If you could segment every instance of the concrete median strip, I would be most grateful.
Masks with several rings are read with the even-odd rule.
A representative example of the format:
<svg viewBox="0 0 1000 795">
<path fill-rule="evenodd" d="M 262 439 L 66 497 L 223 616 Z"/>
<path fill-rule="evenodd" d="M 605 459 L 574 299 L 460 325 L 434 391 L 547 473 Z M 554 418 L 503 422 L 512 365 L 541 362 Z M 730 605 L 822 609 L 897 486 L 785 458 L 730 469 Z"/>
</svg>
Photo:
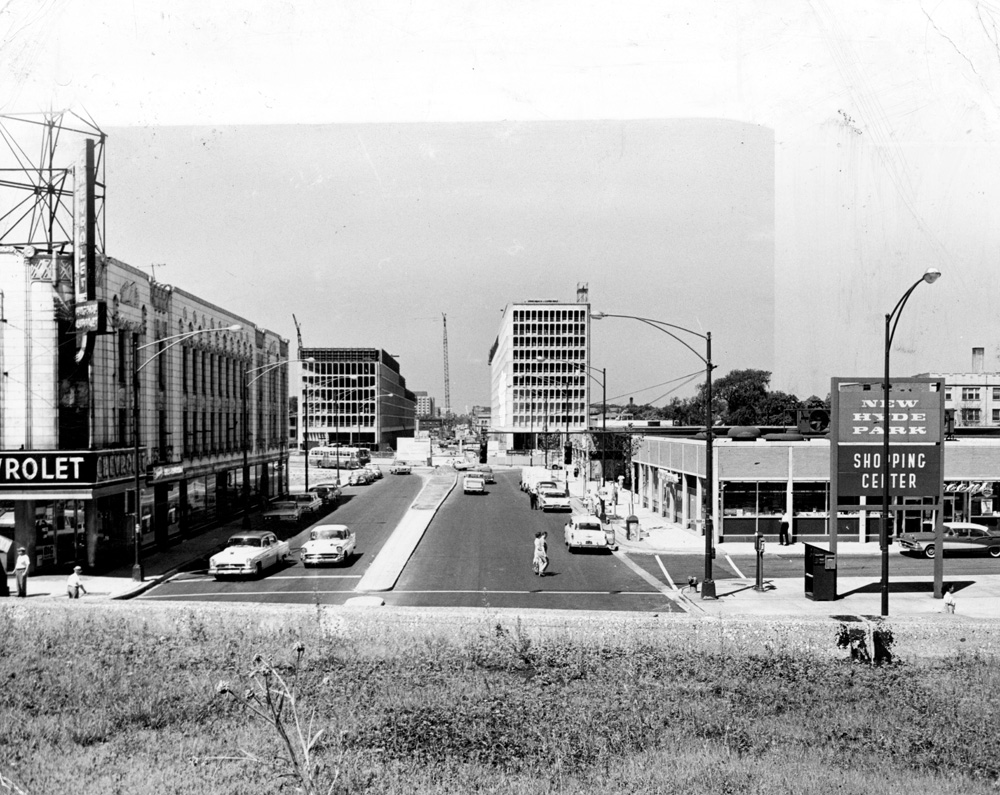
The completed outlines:
<svg viewBox="0 0 1000 795">
<path fill-rule="evenodd" d="M 457 484 L 457 476 L 452 472 L 442 471 L 431 475 L 402 519 L 354 589 L 359 592 L 372 592 L 392 590 L 402 571 L 437 511 Z"/>
</svg>

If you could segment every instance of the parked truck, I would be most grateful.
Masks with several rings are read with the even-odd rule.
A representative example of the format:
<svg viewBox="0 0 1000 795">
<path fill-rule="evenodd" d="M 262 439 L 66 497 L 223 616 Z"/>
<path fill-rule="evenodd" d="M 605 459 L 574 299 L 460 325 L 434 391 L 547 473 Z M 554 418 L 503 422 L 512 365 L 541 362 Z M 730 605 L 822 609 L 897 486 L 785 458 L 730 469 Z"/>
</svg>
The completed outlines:
<svg viewBox="0 0 1000 795">
<path fill-rule="evenodd" d="M 538 482 L 549 481 L 568 493 L 568 488 L 566 478 L 566 470 L 561 468 L 555 469 L 542 466 L 530 466 L 521 468 L 521 476 L 520 487 L 522 491 L 537 491 Z"/>
</svg>

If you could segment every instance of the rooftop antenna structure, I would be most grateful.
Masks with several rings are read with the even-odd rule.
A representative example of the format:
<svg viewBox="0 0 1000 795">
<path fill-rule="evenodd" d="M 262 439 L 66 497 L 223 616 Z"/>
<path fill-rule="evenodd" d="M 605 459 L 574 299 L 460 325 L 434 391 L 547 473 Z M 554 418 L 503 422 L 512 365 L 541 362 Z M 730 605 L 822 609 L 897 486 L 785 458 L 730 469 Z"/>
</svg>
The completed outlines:
<svg viewBox="0 0 1000 795">
<path fill-rule="evenodd" d="M 450 386 L 449 363 L 446 313 L 442 313 L 443 327 L 443 352 L 444 374 L 444 385 L 445 419 L 450 418 L 451 414 L 450 393 Z"/>
<path fill-rule="evenodd" d="M 589 283 L 577 283 L 577 303 L 583 303 L 581 304 L 589 303 Z"/>
</svg>

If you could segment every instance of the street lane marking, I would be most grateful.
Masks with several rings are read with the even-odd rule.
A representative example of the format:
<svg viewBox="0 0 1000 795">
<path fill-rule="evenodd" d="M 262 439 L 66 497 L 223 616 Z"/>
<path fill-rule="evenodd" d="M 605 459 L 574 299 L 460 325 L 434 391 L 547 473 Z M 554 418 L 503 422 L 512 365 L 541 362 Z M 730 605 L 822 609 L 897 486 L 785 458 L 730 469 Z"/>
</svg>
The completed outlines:
<svg viewBox="0 0 1000 795">
<path fill-rule="evenodd" d="M 536 594 L 578 596 L 608 595 L 639 596 L 662 595 L 662 591 L 585 591 L 551 590 L 535 589 L 529 590 L 408 590 L 393 589 L 390 593 L 411 595 L 428 594 L 493 594 L 510 595 Z"/>
<path fill-rule="evenodd" d="M 736 574 L 738 578 L 743 579 L 747 579 L 742 573 L 730 556 L 727 551 L 723 549 L 723 554 L 727 561 L 730 567 Z"/>
<path fill-rule="evenodd" d="M 281 602 L 271 597 L 276 597 L 308 595 L 342 594 L 346 596 L 354 594 L 353 589 L 345 590 L 322 590 L 315 589 L 307 591 L 253 592 L 207 592 L 160 594 L 151 593 L 140 596 L 139 599 L 161 599 L 172 600 L 188 598 L 199 599 L 214 597 L 219 597 L 229 599 L 242 598 L 248 598 L 267 603 L 281 604 Z"/>
<path fill-rule="evenodd" d="M 658 554 L 655 558 L 659 566 L 671 588 L 676 591 L 677 587 L 670 576 L 662 561 L 661 557 Z"/>
<path fill-rule="evenodd" d="M 635 573 L 656 589 L 664 596 L 676 604 L 682 610 L 686 612 L 690 612 L 691 608 L 696 606 L 681 597 L 678 591 L 666 587 L 650 573 L 629 558 L 627 554 L 619 551 L 613 551 L 613 554 L 617 557 Z"/>
</svg>

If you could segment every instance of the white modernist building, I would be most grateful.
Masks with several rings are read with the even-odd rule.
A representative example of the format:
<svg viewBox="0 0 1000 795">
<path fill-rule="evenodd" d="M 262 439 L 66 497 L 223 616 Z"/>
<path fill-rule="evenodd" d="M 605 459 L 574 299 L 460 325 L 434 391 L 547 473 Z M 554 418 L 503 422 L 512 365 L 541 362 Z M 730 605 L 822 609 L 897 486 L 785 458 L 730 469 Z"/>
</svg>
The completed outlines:
<svg viewBox="0 0 1000 795">
<path fill-rule="evenodd" d="M 564 437 L 588 429 L 590 397 L 590 307 L 589 303 L 564 303 L 542 299 L 509 304 L 504 310 L 498 335 L 490 352 L 491 382 L 491 433 L 498 438 L 500 448 L 521 451 L 543 446 L 543 435 L 549 447 L 555 447 L 554 433 Z"/>
</svg>

